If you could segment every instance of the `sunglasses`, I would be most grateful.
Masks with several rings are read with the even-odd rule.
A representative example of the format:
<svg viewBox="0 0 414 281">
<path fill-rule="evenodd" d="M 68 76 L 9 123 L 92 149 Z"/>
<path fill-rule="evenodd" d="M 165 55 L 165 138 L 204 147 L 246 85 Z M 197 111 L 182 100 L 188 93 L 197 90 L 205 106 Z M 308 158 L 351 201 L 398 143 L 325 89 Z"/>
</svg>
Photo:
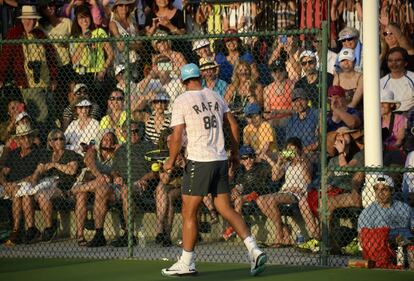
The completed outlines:
<svg viewBox="0 0 414 281">
<path fill-rule="evenodd" d="M 115 97 L 111 96 L 113 97 L 109 97 L 109 100 L 112 101 L 123 101 L 124 99 L 125 98 L 121 96 Z"/>
<path fill-rule="evenodd" d="M 356 38 L 354 37 L 350 37 L 352 38 L 346 38 L 340 41 L 343 42 L 352 41 Z"/>
<path fill-rule="evenodd" d="M 129 132 L 137 134 L 141 131 L 138 129 L 131 129 L 131 131 Z"/>
<path fill-rule="evenodd" d="M 390 32 L 383 32 L 383 36 L 385 37 L 389 35 L 392 35 L 394 33 Z"/>
<path fill-rule="evenodd" d="M 87 90 L 85 89 L 81 89 L 79 90 L 74 94 L 79 95 L 86 94 L 87 92 Z"/>
<path fill-rule="evenodd" d="M 243 155 L 245 156 L 241 156 L 240 159 L 243 160 L 253 159 L 253 155 Z"/>
<path fill-rule="evenodd" d="M 301 64 L 303 66 L 310 65 L 314 65 L 315 63 L 315 61 L 313 60 L 309 60 L 307 61 L 302 61 Z"/>
<path fill-rule="evenodd" d="M 59 141 L 57 140 L 61 141 L 64 141 L 65 140 L 64 137 L 55 137 L 51 139 L 54 141 Z"/>
</svg>

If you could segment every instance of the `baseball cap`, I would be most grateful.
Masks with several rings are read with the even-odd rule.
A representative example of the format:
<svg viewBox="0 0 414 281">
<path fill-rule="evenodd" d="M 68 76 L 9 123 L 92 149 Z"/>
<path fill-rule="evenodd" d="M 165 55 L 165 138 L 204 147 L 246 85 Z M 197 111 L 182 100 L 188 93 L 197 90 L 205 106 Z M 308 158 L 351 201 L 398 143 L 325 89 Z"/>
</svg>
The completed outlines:
<svg viewBox="0 0 414 281">
<path fill-rule="evenodd" d="M 229 29 L 224 33 L 227 35 L 231 35 L 236 34 L 238 33 L 236 29 Z M 224 40 L 225 43 L 233 40 L 238 40 L 238 37 L 230 36 L 229 37 L 225 37 Z"/>
<path fill-rule="evenodd" d="M 198 40 L 195 40 L 192 45 L 192 50 L 194 51 L 203 47 L 211 45 L 210 44 L 210 43 L 208 39 L 202 39 Z"/>
<path fill-rule="evenodd" d="M 92 105 L 92 104 L 89 100 L 85 99 L 82 100 L 75 105 L 77 107 L 87 107 Z"/>
<path fill-rule="evenodd" d="M 390 176 L 382 174 L 378 174 L 380 175 L 377 175 L 374 181 L 374 185 L 379 184 L 381 184 L 380 183 L 392 188 L 394 188 L 395 187 L 393 179 Z"/>
<path fill-rule="evenodd" d="M 299 57 L 299 61 L 301 61 L 303 57 L 307 57 L 316 58 L 316 53 L 312 51 L 308 50 L 306 50 L 302 52 Z"/>
<path fill-rule="evenodd" d="M 255 155 L 255 151 L 254 150 L 251 146 L 247 145 L 242 145 L 244 146 L 241 146 L 239 150 L 239 154 L 240 156 L 251 155 Z"/>
<path fill-rule="evenodd" d="M 81 89 L 83 88 L 87 90 L 88 90 L 88 88 L 85 84 L 81 83 L 79 83 L 75 85 L 73 92 L 76 93 Z"/>
<path fill-rule="evenodd" d="M 158 92 L 153 99 L 153 101 L 163 101 L 167 102 L 171 99 L 170 98 L 167 93 L 166 93 L 164 89 L 159 90 Z"/>
<path fill-rule="evenodd" d="M 116 66 L 115 71 L 115 76 L 116 76 L 120 73 L 125 70 L 125 66 L 122 64 L 120 64 Z"/>
<path fill-rule="evenodd" d="M 359 36 L 359 31 L 356 29 L 352 27 L 347 26 L 339 32 L 338 37 L 339 37 L 338 40 L 341 41 L 342 41 L 346 39 L 354 38 L 358 38 Z"/>
<path fill-rule="evenodd" d="M 340 86 L 330 86 L 328 89 L 328 97 L 338 96 L 343 97 L 345 96 L 345 90 Z"/>
<path fill-rule="evenodd" d="M 200 77 L 200 71 L 199 67 L 195 64 L 193 63 L 192 63 L 184 65 L 181 69 L 181 80 L 184 81 L 191 78 L 196 78 Z"/>
<path fill-rule="evenodd" d="M 343 48 L 340 52 L 338 56 L 338 61 L 340 62 L 344 60 L 348 60 L 353 61 L 355 60 L 355 56 L 354 51 L 353 49 L 345 48 Z"/>
<path fill-rule="evenodd" d="M 261 109 L 260 106 L 256 103 L 250 103 L 246 105 L 244 109 L 244 113 L 246 116 L 250 115 L 259 114 L 261 113 Z"/>
<path fill-rule="evenodd" d="M 303 99 L 308 99 L 308 97 L 304 89 L 302 88 L 295 88 L 292 92 L 292 99 L 291 97 L 292 101 L 293 101 L 300 98 Z"/>
</svg>

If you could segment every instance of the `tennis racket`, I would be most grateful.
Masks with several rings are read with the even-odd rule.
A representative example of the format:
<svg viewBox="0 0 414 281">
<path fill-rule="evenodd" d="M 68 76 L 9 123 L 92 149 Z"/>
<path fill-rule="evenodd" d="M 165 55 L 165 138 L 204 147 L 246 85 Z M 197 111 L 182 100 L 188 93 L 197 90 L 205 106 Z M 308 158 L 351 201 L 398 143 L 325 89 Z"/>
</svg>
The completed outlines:
<svg viewBox="0 0 414 281">
<path fill-rule="evenodd" d="M 167 150 L 158 149 L 156 150 L 147 151 L 144 156 L 144 158 L 146 161 L 153 162 L 164 163 L 165 161 L 169 156 L 169 151 Z"/>
</svg>

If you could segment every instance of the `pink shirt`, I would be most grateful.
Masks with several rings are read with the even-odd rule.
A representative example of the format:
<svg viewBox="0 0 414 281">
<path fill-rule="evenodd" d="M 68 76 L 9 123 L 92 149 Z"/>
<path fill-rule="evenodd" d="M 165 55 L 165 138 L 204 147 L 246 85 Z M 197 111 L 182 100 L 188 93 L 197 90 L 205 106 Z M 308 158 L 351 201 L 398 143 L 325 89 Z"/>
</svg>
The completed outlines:
<svg viewBox="0 0 414 281">
<path fill-rule="evenodd" d="M 395 146 L 396 140 L 397 140 L 396 136 L 397 136 L 399 131 L 406 128 L 407 120 L 408 119 L 404 116 L 400 114 L 395 114 L 394 120 L 394 124 L 392 130 L 391 136 L 386 139 L 388 140 L 385 140 L 384 145 L 391 146 Z M 382 120 L 382 128 L 387 127 L 385 128 L 389 128 L 389 122 L 387 121 Z"/>
</svg>

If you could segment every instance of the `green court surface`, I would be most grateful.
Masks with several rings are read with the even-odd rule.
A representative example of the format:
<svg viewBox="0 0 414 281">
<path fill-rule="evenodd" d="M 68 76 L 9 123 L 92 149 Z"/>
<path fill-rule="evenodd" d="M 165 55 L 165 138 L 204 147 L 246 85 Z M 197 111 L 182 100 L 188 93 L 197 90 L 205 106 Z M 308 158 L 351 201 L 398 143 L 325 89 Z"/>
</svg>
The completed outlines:
<svg viewBox="0 0 414 281">
<path fill-rule="evenodd" d="M 11 259 L 1 258 L 0 263 L 0 280 L 9 281 L 20 280 L 35 281 L 40 280 L 45 281 L 50 280 L 91 281 L 95 280 L 104 281 L 125 281 L 129 280 L 140 281 L 164 280 L 175 279 L 161 276 L 160 272 L 161 268 L 169 266 L 172 261 L 148 261 L 126 260 L 92 260 L 60 259 Z M 223 280 L 227 281 L 236 280 L 253 280 L 268 281 L 272 280 L 295 281 L 327 280 L 332 281 L 381 281 L 385 280 L 414 281 L 414 272 L 403 271 L 333 268 L 329 268 L 294 266 L 290 267 L 283 266 L 269 265 L 259 277 L 250 277 L 249 272 L 249 266 L 245 264 L 197 263 L 199 275 L 190 277 L 181 277 L 180 280 Z"/>
</svg>

